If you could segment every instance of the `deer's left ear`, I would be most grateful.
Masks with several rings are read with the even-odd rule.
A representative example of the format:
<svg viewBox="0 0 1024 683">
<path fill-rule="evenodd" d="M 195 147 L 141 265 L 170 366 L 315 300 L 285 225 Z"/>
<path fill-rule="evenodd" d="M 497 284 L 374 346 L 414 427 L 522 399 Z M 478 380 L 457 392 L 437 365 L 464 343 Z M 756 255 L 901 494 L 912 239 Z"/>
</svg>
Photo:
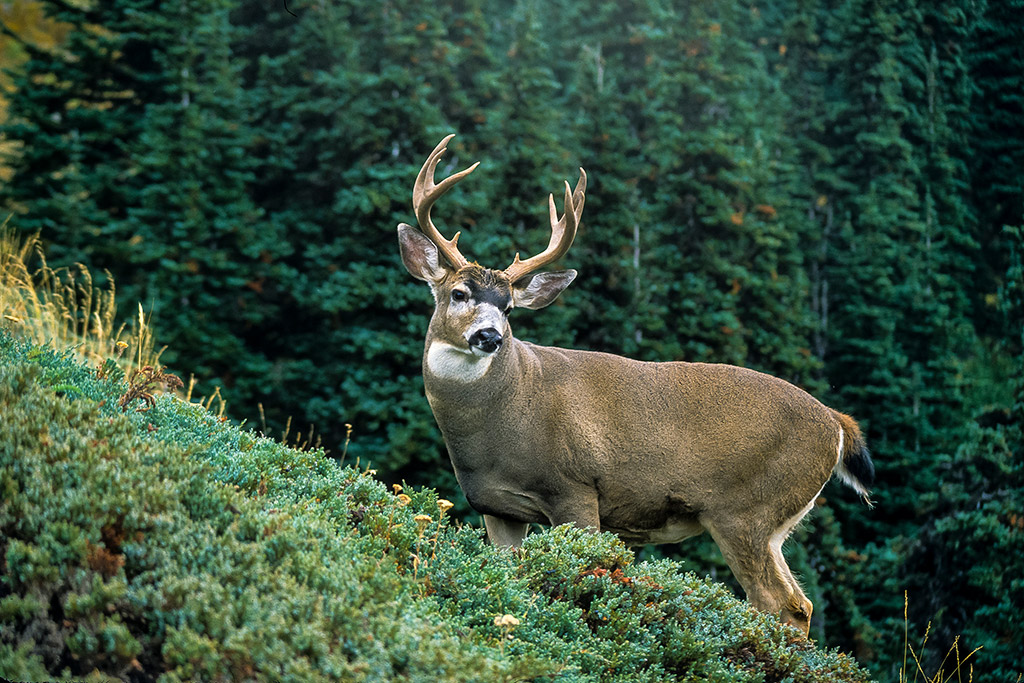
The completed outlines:
<svg viewBox="0 0 1024 683">
<path fill-rule="evenodd" d="M 523 278 L 513 284 L 513 302 L 515 306 L 534 310 L 546 307 L 556 299 L 559 295 L 577 276 L 577 271 L 571 269 L 562 271 L 537 273 Z"/>
</svg>

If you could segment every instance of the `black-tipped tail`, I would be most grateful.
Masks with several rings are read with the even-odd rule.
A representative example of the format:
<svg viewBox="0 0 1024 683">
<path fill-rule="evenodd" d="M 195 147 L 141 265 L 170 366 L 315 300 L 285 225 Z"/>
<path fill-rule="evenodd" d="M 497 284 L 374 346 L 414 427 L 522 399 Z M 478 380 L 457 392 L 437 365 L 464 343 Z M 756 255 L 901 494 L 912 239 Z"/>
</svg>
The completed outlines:
<svg viewBox="0 0 1024 683">
<path fill-rule="evenodd" d="M 864 444 L 861 447 L 846 457 L 844 463 L 845 467 L 853 478 L 857 479 L 864 488 L 870 489 L 874 482 L 875 469 L 868 449 Z"/>
<path fill-rule="evenodd" d="M 834 412 L 841 426 L 840 441 L 840 451 L 835 471 L 843 482 L 858 491 L 868 505 L 872 505 L 870 498 L 870 490 L 874 482 L 875 470 L 870 454 L 859 426 L 854 419 L 847 415 Z"/>
</svg>

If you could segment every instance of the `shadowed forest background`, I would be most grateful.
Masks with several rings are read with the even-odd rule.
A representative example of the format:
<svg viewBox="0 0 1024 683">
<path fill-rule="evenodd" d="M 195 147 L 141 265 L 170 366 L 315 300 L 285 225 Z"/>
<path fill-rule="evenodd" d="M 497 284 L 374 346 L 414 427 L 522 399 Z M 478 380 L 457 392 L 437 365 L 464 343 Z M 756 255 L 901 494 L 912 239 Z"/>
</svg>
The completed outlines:
<svg viewBox="0 0 1024 683">
<path fill-rule="evenodd" d="M 583 224 L 564 264 L 581 275 L 551 308 L 511 316 L 515 334 L 530 341 L 618 353 L 646 360 L 725 361 L 784 377 L 861 422 L 878 468 L 873 510 L 832 484 L 786 550 L 815 607 L 812 637 L 852 653 L 881 680 L 891 680 L 900 659 L 906 591 L 912 640 L 931 624 L 929 658 L 940 658 L 958 634 L 962 653 L 979 646 L 977 680 L 1013 681 L 1024 668 L 1024 469 L 1024 125 L 1024 2 L 1020 0 L 817 0 L 650 2 L 548 0 L 419 2 L 196 0 L 0 1 L 2 79 L 0 209 L 18 231 L 41 234 L 49 262 L 111 274 L 128 320 L 138 300 L 152 316 L 167 370 L 197 379 L 197 394 L 222 390 L 230 417 L 276 434 L 313 427 L 333 455 L 373 466 L 383 480 L 435 487 L 468 522 L 479 523 L 457 487 L 421 386 L 420 359 L 432 298 L 400 265 L 394 226 L 412 219 L 410 192 L 419 165 L 444 134 L 457 132 L 438 177 L 482 160 L 481 167 L 436 206 L 434 219 L 448 235 L 461 228 L 463 254 L 502 269 L 517 251 L 537 253 L 548 240 L 546 199 L 584 166 L 590 178 Z M 696 540 L 647 552 L 690 559 L 689 568 L 732 581 L 711 540 Z"/>
</svg>

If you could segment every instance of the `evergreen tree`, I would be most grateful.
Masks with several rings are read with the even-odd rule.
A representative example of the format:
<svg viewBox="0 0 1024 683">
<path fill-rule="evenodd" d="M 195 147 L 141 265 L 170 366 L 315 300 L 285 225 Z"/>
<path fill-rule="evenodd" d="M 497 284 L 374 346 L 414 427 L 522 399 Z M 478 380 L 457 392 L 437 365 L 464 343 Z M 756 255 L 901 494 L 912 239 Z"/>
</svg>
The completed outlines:
<svg viewBox="0 0 1024 683">
<path fill-rule="evenodd" d="M 1024 599 L 1024 586 L 1019 579 L 1024 567 L 1024 520 L 1019 511 L 1024 508 L 1024 403 L 1021 399 L 1024 373 L 1024 356 L 1017 356 L 1009 388 L 1015 397 L 1013 405 L 985 412 L 963 428 L 963 438 L 953 456 L 938 462 L 939 486 L 937 508 L 908 546 L 902 575 L 911 597 L 911 618 L 919 629 L 927 621 L 937 643 L 948 643 L 959 637 L 962 652 L 982 647 L 975 671 L 985 671 L 985 680 L 1014 679 L 1024 668 L 1024 636 L 1017 623 L 1018 607 Z M 1008 227 L 1003 238 L 1008 245 L 1006 285 L 1000 292 L 1000 309 L 1010 322 L 1024 320 L 1024 270 L 1021 257 L 1024 252 L 1024 231 L 1017 227 Z M 939 669 L 943 652 L 929 651 L 924 661 L 931 671 Z"/>
<path fill-rule="evenodd" d="M 550 3 L 521 0 L 505 10 L 491 9 L 507 15 L 502 22 L 494 21 L 488 39 L 495 54 L 504 54 L 505 60 L 493 60 L 489 80 L 499 85 L 473 136 L 473 146 L 484 163 L 468 182 L 477 186 L 487 200 L 465 236 L 467 247 L 486 266 L 500 270 L 511 264 L 516 251 L 524 257 L 542 251 L 551 234 L 547 205 L 549 193 L 554 195 L 559 212 L 562 208 L 565 181 L 575 187 L 583 152 L 576 144 L 566 123 L 564 108 L 566 84 L 558 79 L 553 66 L 564 61 L 564 55 L 558 48 L 573 50 L 553 39 L 558 34 L 560 23 L 549 19 Z M 540 343 L 570 343 L 573 337 L 572 310 L 568 296 L 542 312 L 515 312 L 510 320 L 516 335 Z M 590 222 L 590 209 L 584 211 L 584 227 Z M 556 267 L 569 267 L 569 257 Z M 573 298 L 581 292 L 574 286 L 571 291 Z"/>
<path fill-rule="evenodd" d="M 958 48 L 950 50 L 951 41 L 963 42 L 964 9 L 952 3 L 933 12 L 903 2 L 899 7 L 868 1 L 849 4 L 837 25 L 836 92 L 834 143 L 842 180 L 837 202 L 842 224 L 828 266 L 830 282 L 842 282 L 842 290 L 833 289 L 826 370 L 837 391 L 837 405 L 861 419 L 877 457 L 879 506 L 887 509 L 885 521 L 874 521 L 871 514 L 839 508 L 851 547 L 862 549 L 864 562 L 854 575 L 863 582 L 859 610 L 872 622 L 870 627 L 854 614 L 838 620 L 840 643 L 858 642 L 884 660 L 889 656 L 873 638 L 880 627 L 894 633 L 903 626 L 899 606 L 906 577 L 897 570 L 924 518 L 935 513 L 939 499 L 933 492 L 942 475 L 938 464 L 948 460 L 962 438 L 965 410 L 957 355 L 970 340 L 963 286 L 968 280 L 960 254 L 970 249 L 971 215 L 957 196 L 964 186 L 964 160 L 968 152 L 961 133 L 947 114 L 969 107 L 969 88 Z M 877 530 L 884 524 L 889 541 L 879 543 Z M 849 623 L 857 632 L 841 627 Z"/>
<path fill-rule="evenodd" d="M 248 194 L 252 173 L 245 150 L 251 145 L 236 67 L 230 52 L 229 1 L 215 2 L 114 2 L 87 9 L 52 1 L 45 6 L 54 18 L 74 26 L 61 49 L 28 48 L 32 57 L 19 75 L 6 135 L 26 142 L 11 163 L 16 175 L 0 192 L 0 200 L 20 213 L 17 223 L 24 230 L 41 230 L 53 263 L 80 261 L 97 271 L 110 271 L 121 289 L 123 301 L 138 301 L 153 310 L 169 350 L 163 360 L 203 377 L 230 383 L 241 358 L 259 365 L 258 352 L 246 345 L 245 330 L 275 312 L 259 300 L 265 265 L 259 258 L 264 246 L 279 241 L 274 235 L 261 232 Z"/>
<path fill-rule="evenodd" d="M 970 143 L 974 152 L 970 159 L 971 192 L 978 223 L 977 280 L 974 289 L 974 311 L 979 331 L 991 342 L 988 350 L 991 357 L 1014 356 L 1019 352 L 1017 333 L 1020 325 L 1002 326 L 1006 321 L 998 309 L 998 292 L 1010 265 L 1007 259 L 1012 247 L 1002 226 L 1019 225 L 1024 218 L 1024 143 L 1020 123 L 1024 118 L 1024 97 L 1021 93 L 1020 75 L 1024 70 L 1024 3 L 1019 0 L 991 0 L 981 4 L 982 11 L 963 56 L 969 61 L 971 80 L 976 92 L 968 121 L 971 126 Z"/>
<path fill-rule="evenodd" d="M 268 14 L 262 3 L 242 3 L 234 18 L 237 24 L 260 26 L 236 50 L 251 63 L 244 73 L 246 87 L 261 105 L 256 121 L 257 184 L 253 195 L 273 231 L 284 236 L 270 255 L 276 269 L 270 283 L 288 313 L 289 328 L 266 333 L 261 346 L 274 365 L 254 396 L 266 406 L 269 423 L 280 429 L 290 415 L 317 426 L 327 447 L 340 456 L 348 423 L 354 430 L 347 457 L 375 465 L 395 480 L 407 473 L 438 484 L 446 495 L 455 497 L 455 487 L 437 430 L 423 396 L 420 366 L 423 338 L 430 311 L 430 293 L 399 266 L 395 225 L 412 220 L 410 196 L 413 181 L 428 151 L 450 130 L 469 130 L 452 144 L 438 177 L 471 163 L 472 128 L 481 120 L 481 105 L 466 103 L 464 92 L 477 86 L 497 92 L 486 71 L 490 56 L 480 41 L 482 9 L 473 3 L 459 9 L 396 2 L 367 9 L 364 3 L 291 3 L 292 17 L 281 6 Z M 439 225 L 460 227 L 476 213 L 485 215 L 480 171 L 443 201 L 436 214 Z M 478 246 L 477 235 L 466 234 L 467 253 Z M 250 400 L 244 414 L 254 416 L 255 401 Z"/>
<path fill-rule="evenodd" d="M 118 141 L 139 136 L 146 103 L 161 96 L 151 57 L 151 44 L 144 38 L 152 20 L 148 12 L 126 12 L 126 6 L 140 3 L 108 3 L 89 9 L 53 2 L 43 5 L 48 17 L 71 27 L 63 45 L 46 50 L 28 42 L 22 44 L 30 59 L 11 75 L 15 90 L 10 98 L 7 121 L 0 133 L 15 145 L 5 160 L 14 176 L 0 187 L 0 203 L 19 214 L 17 224 L 26 231 L 41 231 L 54 262 L 87 261 L 92 245 L 124 237 L 109 234 L 107 226 L 139 190 L 131 166 Z"/>
<path fill-rule="evenodd" d="M 645 169 L 642 109 L 651 72 L 649 39 L 656 31 L 657 14 L 648 2 L 605 4 L 601 8 L 568 11 L 567 23 L 576 29 L 579 39 L 563 57 L 576 68 L 567 75 L 567 109 L 574 115 L 565 121 L 575 133 L 580 157 L 589 175 L 587 203 L 579 236 L 572 249 L 572 264 L 581 272 L 571 291 L 575 344 L 583 348 L 623 353 L 636 357 L 645 356 L 645 337 L 661 334 L 665 324 L 650 308 L 652 293 L 663 286 L 647 251 L 653 246 L 652 218 L 648 209 L 655 200 L 640 193 L 641 175 Z"/>
<path fill-rule="evenodd" d="M 282 239 L 280 233 L 268 230 L 249 194 L 254 177 L 252 162 L 246 151 L 253 145 L 246 98 L 238 83 L 238 63 L 231 55 L 230 1 L 177 3 L 158 12 L 149 34 L 157 46 L 151 56 L 163 79 L 161 100 L 151 102 L 144 113 L 139 137 L 122 142 L 140 192 L 108 226 L 111 231 L 128 239 L 111 241 L 109 259 L 123 275 L 116 278 L 129 297 L 153 303 L 153 313 L 169 349 L 162 360 L 173 366 L 229 386 L 228 394 L 244 402 L 252 392 L 245 382 L 269 367 L 259 345 L 267 327 L 285 314 L 263 290 L 273 266 L 264 256 Z M 199 383 L 199 391 L 211 392 L 210 383 Z"/>
</svg>

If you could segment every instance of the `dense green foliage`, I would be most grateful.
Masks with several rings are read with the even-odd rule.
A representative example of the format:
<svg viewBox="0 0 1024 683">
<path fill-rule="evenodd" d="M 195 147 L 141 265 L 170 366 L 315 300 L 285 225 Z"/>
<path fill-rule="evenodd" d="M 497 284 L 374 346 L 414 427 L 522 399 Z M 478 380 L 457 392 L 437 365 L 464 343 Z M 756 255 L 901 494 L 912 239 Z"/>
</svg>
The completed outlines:
<svg viewBox="0 0 1024 683">
<path fill-rule="evenodd" d="M 197 406 L 167 396 L 148 411 L 121 413 L 118 396 L 128 388 L 124 378 L 97 379 L 95 372 L 53 352 L 17 343 L 0 333 L 0 554 L 0 676 L 25 680 L 114 676 L 132 680 L 346 680 L 759 681 L 868 681 L 868 677 L 848 656 L 823 651 L 731 595 L 723 586 L 686 574 L 672 561 L 638 563 L 618 539 L 563 526 L 531 537 L 521 551 L 497 550 L 484 543 L 482 530 L 450 522 L 432 490 L 420 488 L 404 501 L 367 473 L 342 467 L 319 451 L 297 451 L 228 424 Z"/>
<path fill-rule="evenodd" d="M 879 678 L 894 680 L 902 658 L 903 596 L 909 592 L 911 636 L 932 625 L 925 667 L 934 670 L 957 634 L 964 652 L 979 646 L 979 680 L 1011 680 L 1024 670 L 1022 631 L 1012 625 L 1024 591 L 1024 343 L 1024 93 L 1024 4 L 1019 0 L 783 0 L 763 5 L 741 2 L 614 1 L 302 2 L 112 0 L 88 6 L 45 0 L 46 11 L 74 28 L 59 50 L 25 47 L 30 59 L 16 75 L 4 137 L 21 142 L 0 197 L 21 230 L 42 230 L 51 262 L 110 270 L 124 300 L 152 307 L 171 370 L 199 377 L 199 394 L 224 385 L 232 416 L 260 425 L 262 403 L 270 430 L 314 424 L 335 457 L 353 425 L 347 459 L 376 467 L 385 479 L 434 486 L 466 513 L 422 391 L 419 366 L 431 295 L 399 265 L 393 228 L 411 218 L 410 186 L 425 155 L 447 132 L 457 132 L 441 174 L 483 160 L 482 166 L 434 209 L 443 232 L 463 229 L 463 252 L 491 267 L 505 267 L 517 249 L 536 252 L 547 242 L 545 198 L 584 165 L 591 179 L 583 224 L 565 265 L 581 271 L 575 284 L 549 310 L 512 314 L 517 336 L 535 341 L 622 353 L 643 359 L 729 362 L 754 367 L 793 381 L 862 423 L 878 467 L 877 507 L 869 512 L 847 493 L 832 488 L 791 547 L 792 562 L 816 606 L 812 635 L 856 654 Z M 696 540 L 677 552 L 718 577 L 724 566 L 710 542 Z"/>
</svg>

